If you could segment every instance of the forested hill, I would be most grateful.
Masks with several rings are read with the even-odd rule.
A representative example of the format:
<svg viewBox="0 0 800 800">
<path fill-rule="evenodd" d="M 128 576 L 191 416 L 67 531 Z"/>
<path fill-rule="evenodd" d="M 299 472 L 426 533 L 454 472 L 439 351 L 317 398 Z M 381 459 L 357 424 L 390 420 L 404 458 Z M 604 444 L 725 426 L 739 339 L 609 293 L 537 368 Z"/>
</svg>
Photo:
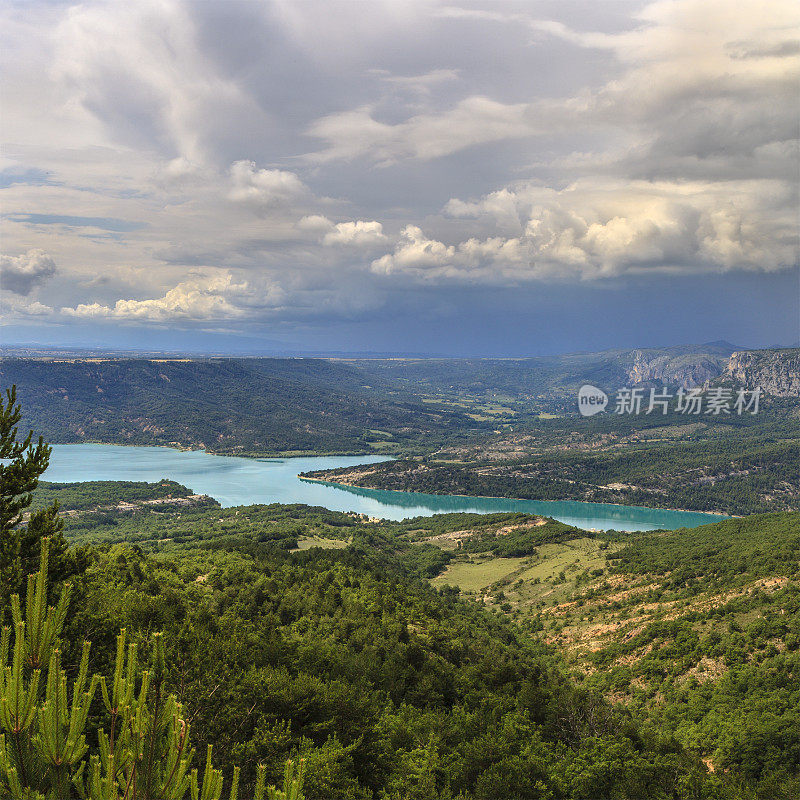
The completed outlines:
<svg viewBox="0 0 800 800">
<path fill-rule="evenodd" d="M 676 799 L 694 785 L 708 798 L 738 797 L 707 772 L 693 753 L 573 681 L 556 653 L 496 614 L 458 599 L 456 591 L 434 589 L 424 580 L 432 544 L 409 544 L 400 525 L 373 525 L 342 514 L 295 506 L 265 506 L 165 514 L 149 511 L 111 521 L 91 515 L 68 523 L 68 537 L 94 543 L 87 551 L 78 612 L 68 620 L 69 643 L 90 635 L 104 668 L 120 625 L 144 649 L 150 630 L 164 630 L 171 685 L 178 689 L 192 719 L 192 732 L 200 754 L 213 743 L 215 762 L 228 773 L 239 762 L 244 785 L 252 785 L 256 763 L 266 764 L 270 781 L 278 780 L 285 758 L 300 755 L 308 760 L 307 800 L 386 800 L 398 798 L 489 800 L 607 797 Z M 286 552 L 303 536 L 351 543 L 339 549 Z"/>
<path fill-rule="evenodd" d="M 379 450 L 387 428 L 396 447 L 422 439 L 433 441 L 451 431 L 482 428 L 481 424 L 457 412 L 442 413 L 430 405 L 391 397 L 383 379 L 367 376 L 352 365 L 317 359 L 208 359 L 186 360 L 101 359 L 61 361 L 6 359 L 0 361 L 0 382 L 4 386 L 16 384 L 25 414 L 22 425 L 39 431 L 52 443 L 91 441 L 143 445 L 174 445 L 205 448 L 217 453 L 364 452 Z"/>
</svg>

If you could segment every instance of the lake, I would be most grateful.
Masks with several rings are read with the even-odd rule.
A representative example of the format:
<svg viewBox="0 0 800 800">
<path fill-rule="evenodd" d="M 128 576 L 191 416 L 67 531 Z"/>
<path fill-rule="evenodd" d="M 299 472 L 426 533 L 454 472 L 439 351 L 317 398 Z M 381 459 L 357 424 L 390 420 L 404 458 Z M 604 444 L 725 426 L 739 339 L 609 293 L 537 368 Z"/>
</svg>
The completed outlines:
<svg viewBox="0 0 800 800">
<path fill-rule="evenodd" d="M 726 518 L 707 514 L 571 501 L 537 501 L 427 494 L 346 487 L 298 479 L 297 473 L 385 461 L 385 456 L 307 457 L 276 459 L 258 459 L 218 456 L 199 451 L 183 451 L 160 447 L 136 447 L 98 444 L 54 445 L 49 468 L 43 478 L 54 483 L 98 480 L 155 481 L 166 478 L 179 482 L 197 493 L 212 496 L 224 506 L 276 503 L 300 503 L 394 520 L 446 512 L 469 512 L 482 513 L 514 511 L 545 515 L 585 529 L 648 530 L 663 528 L 693 527 Z"/>
</svg>

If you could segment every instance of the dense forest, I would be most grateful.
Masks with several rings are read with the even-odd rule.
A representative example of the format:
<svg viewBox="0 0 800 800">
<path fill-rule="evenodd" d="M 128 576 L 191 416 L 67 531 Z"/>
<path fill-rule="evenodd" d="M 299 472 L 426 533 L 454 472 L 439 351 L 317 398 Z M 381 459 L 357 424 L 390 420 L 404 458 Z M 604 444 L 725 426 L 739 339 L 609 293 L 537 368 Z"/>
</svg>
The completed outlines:
<svg viewBox="0 0 800 800">
<path fill-rule="evenodd" d="M 92 639 L 93 669 L 110 671 L 118 628 L 145 649 L 156 631 L 163 631 L 169 684 L 191 715 L 193 739 L 200 755 L 213 743 L 215 764 L 227 775 L 238 764 L 245 787 L 263 763 L 269 782 L 279 782 L 286 759 L 306 759 L 306 798 L 385 798 L 792 797 L 799 768 L 796 716 L 798 561 L 800 557 L 800 519 L 797 514 L 747 518 L 669 534 L 590 534 L 557 522 L 515 514 L 453 514 L 381 524 L 353 515 L 300 506 L 273 505 L 223 509 L 143 507 L 102 517 L 87 510 L 66 520 L 64 534 L 80 556 L 73 605 L 65 630 L 69 643 Z M 655 620 L 633 636 L 620 636 L 583 659 L 589 669 L 576 671 L 560 641 L 564 620 L 538 608 L 520 616 L 515 593 L 523 591 L 515 578 L 486 605 L 449 588 L 435 577 L 465 557 L 489 565 L 519 560 L 588 538 L 605 551 L 601 575 L 575 575 L 575 599 L 584 611 L 610 594 L 599 586 L 620 577 L 646 583 L 649 603 L 699 602 L 709 590 L 728 599 L 700 614 L 691 605 L 679 619 Z M 710 661 L 727 664 L 718 682 L 691 680 L 691 672 Z M 598 622 L 637 611 L 632 598 L 599 615 Z M 780 580 L 777 592 L 748 592 L 754 579 Z M 620 687 L 642 687 L 620 704 Z M 80 656 L 77 644 L 63 648 L 74 664 Z M 717 709 L 736 708 L 728 720 Z M 458 549 L 442 545 L 460 537 Z"/>
<path fill-rule="evenodd" d="M 609 556 L 607 580 L 622 579 L 629 588 L 627 595 L 617 586 L 613 616 L 625 628 L 582 659 L 590 675 L 586 683 L 611 696 L 623 697 L 634 713 L 674 732 L 686 747 L 705 754 L 714 769 L 741 776 L 744 781 L 757 785 L 764 796 L 789 797 L 800 793 L 800 513 L 754 516 L 656 536 L 635 535 Z M 582 615 L 587 614 L 592 588 L 587 584 L 574 594 Z M 595 594 L 595 602 L 604 602 L 602 592 Z"/>
<path fill-rule="evenodd" d="M 184 501 L 194 497 L 190 489 L 172 480 L 164 479 L 157 483 L 152 483 L 133 481 L 92 481 L 65 483 L 39 482 L 30 509 L 35 510 L 50 506 L 54 501 L 58 501 L 62 511 L 83 511 L 91 509 L 112 508 L 118 511 L 122 504 L 133 505 L 144 503 L 168 503 L 172 501 Z M 206 497 L 202 498 L 203 504 L 218 505 L 216 501 Z"/>
</svg>

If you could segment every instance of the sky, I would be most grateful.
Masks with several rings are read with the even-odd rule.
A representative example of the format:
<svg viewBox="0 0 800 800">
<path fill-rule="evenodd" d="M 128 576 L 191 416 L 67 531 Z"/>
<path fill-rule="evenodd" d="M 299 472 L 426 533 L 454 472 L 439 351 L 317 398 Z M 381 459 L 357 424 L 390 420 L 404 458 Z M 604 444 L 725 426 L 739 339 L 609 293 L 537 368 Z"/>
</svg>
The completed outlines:
<svg viewBox="0 0 800 800">
<path fill-rule="evenodd" d="M 0 137 L 0 284 L 3 314 L 2 343 L 251 353 L 360 352 L 510 356 L 726 340 L 741 348 L 796 344 L 800 338 L 800 268 L 798 264 L 798 121 L 800 114 L 800 6 L 792 0 L 674 0 L 653 2 L 550 0 L 473 2 L 421 0 L 170 0 L 74 3 L 0 0 L 0 58 L 2 62 Z"/>
</svg>

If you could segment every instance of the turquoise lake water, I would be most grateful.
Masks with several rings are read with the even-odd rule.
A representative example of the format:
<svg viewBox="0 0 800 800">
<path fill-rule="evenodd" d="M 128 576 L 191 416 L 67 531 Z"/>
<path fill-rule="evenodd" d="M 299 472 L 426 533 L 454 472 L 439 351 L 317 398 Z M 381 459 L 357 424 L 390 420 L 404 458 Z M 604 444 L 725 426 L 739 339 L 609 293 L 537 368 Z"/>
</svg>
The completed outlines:
<svg viewBox="0 0 800 800">
<path fill-rule="evenodd" d="M 54 445 L 49 469 L 43 477 L 50 482 L 65 482 L 99 480 L 157 481 L 166 478 L 179 482 L 195 492 L 212 496 L 224 506 L 270 503 L 300 503 L 324 507 L 337 511 L 351 511 L 392 520 L 448 512 L 469 512 L 482 513 L 516 511 L 545 515 L 585 529 L 648 530 L 698 526 L 725 518 L 707 514 L 571 501 L 536 501 L 439 495 L 345 487 L 301 480 L 297 473 L 383 461 L 382 456 L 309 457 L 278 459 L 257 459 L 217 456 L 200 451 L 182 451 L 158 447 L 135 447 L 95 444 Z"/>
</svg>

